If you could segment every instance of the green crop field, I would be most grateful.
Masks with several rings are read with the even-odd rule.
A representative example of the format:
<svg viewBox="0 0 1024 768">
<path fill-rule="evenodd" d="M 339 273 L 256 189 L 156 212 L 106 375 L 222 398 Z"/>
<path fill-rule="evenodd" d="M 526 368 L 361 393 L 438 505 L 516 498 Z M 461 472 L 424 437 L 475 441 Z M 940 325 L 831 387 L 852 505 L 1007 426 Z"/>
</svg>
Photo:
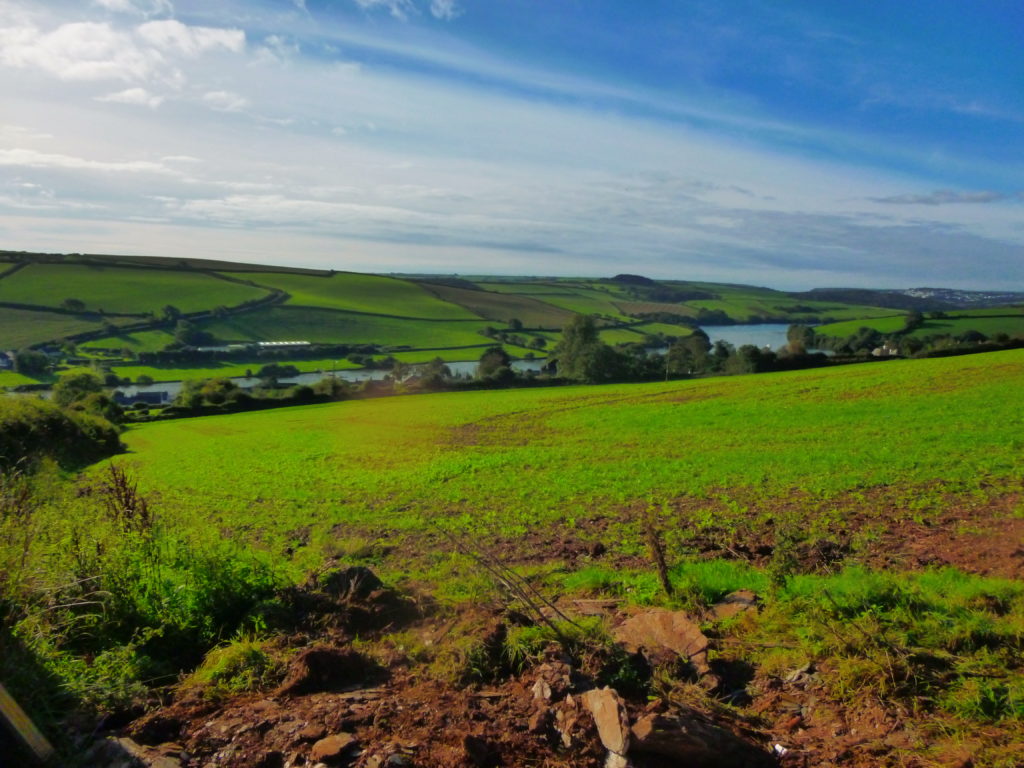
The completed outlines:
<svg viewBox="0 0 1024 768">
<path fill-rule="evenodd" d="M 459 304 L 474 312 L 481 317 L 505 323 L 515 318 L 521 321 L 526 328 L 561 328 L 572 315 L 572 313 L 530 296 L 496 292 L 478 291 L 448 286 L 428 284 L 423 287 L 444 300 Z"/>
<path fill-rule="evenodd" d="M 293 366 L 303 373 L 322 371 L 329 373 L 332 369 L 339 370 L 352 369 L 362 367 L 342 358 L 332 359 L 302 360 L 287 360 L 279 361 L 266 359 L 237 362 L 232 361 L 200 367 L 163 367 L 140 365 L 111 365 L 111 372 L 122 378 L 128 378 L 134 381 L 140 376 L 145 375 L 150 377 L 156 382 L 179 381 L 217 377 L 243 377 L 248 370 L 256 374 L 263 366 L 275 363 Z"/>
<path fill-rule="evenodd" d="M 1012 336 L 1024 335 L 1024 316 L 1013 311 L 980 310 L 964 312 L 951 311 L 946 318 L 926 318 L 920 326 L 909 335 L 920 338 L 935 335 L 960 335 L 972 329 L 988 336 L 1003 333 Z M 842 338 L 856 333 L 859 328 L 866 327 L 872 328 L 882 333 L 896 333 L 904 327 L 906 314 L 837 323 L 817 327 L 815 331 Z"/>
<path fill-rule="evenodd" d="M 18 349 L 29 345 L 58 340 L 76 334 L 101 330 L 102 326 L 97 319 L 64 314 L 0 307 L 0 349 Z"/>
<path fill-rule="evenodd" d="M 816 502 L 885 485 L 916 496 L 921 515 L 947 492 L 980 490 L 998 480 L 1019 479 L 1024 463 L 1019 393 L 1024 381 L 1024 351 L 685 382 L 412 396 L 136 426 L 123 436 L 132 453 L 117 462 L 127 462 L 181 524 L 215 524 L 281 533 L 298 525 L 351 526 L 353 531 L 416 530 L 439 518 L 473 520 L 510 536 L 533 528 L 604 516 L 614 519 L 637 500 L 733 498 L 769 508 L 794 494 Z M 212 522 L 202 510 L 217 509 Z"/>
<path fill-rule="evenodd" d="M 816 326 L 815 331 L 826 335 L 844 338 L 856 333 L 861 327 L 867 327 L 886 334 L 899 332 L 905 325 L 906 317 L 905 313 L 897 315 L 867 319 L 861 319 Z"/>
<path fill-rule="evenodd" d="M 279 307 L 246 313 L 221 320 L 214 320 L 203 323 L 202 327 L 215 335 L 217 339 L 228 342 L 301 340 L 317 343 L 375 344 L 424 348 L 436 348 L 477 345 L 484 339 L 477 331 L 485 327 L 486 322 L 481 319 L 475 321 L 423 321 L 379 315 L 366 315 L 333 310 L 298 307 L 291 308 Z"/>
<path fill-rule="evenodd" d="M 352 273 L 340 273 L 327 277 L 321 277 L 275 273 L 265 273 L 257 276 L 241 273 L 233 276 L 287 292 L 291 297 L 288 303 L 294 305 L 407 317 L 431 319 L 477 319 L 477 315 L 463 307 L 440 299 L 413 282 L 389 277 Z"/>
<path fill-rule="evenodd" d="M 564 294 L 546 293 L 538 294 L 543 301 L 574 313 L 585 314 L 594 314 L 611 317 L 628 323 L 630 319 L 619 310 L 614 301 L 615 297 L 604 292 L 586 288 L 577 288 L 570 293 Z"/>
<path fill-rule="evenodd" d="M 151 330 L 125 333 L 84 342 L 79 346 L 86 350 L 117 350 L 128 349 L 134 353 L 159 351 L 175 340 L 173 335 L 165 330 Z"/>
<path fill-rule="evenodd" d="M 563 284 L 541 281 L 534 282 L 528 281 L 519 282 L 507 281 L 499 281 L 491 282 L 484 280 L 475 282 L 483 290 L 501 293 L 531 295 L 554 294 L 565 294 L 571 292 L 572 284 L 567 283 Z"/>
<path fill-rule="evenodd" d="M 263 289 L 237 284 L 205 274 L 181 270 L 166 270 L 62 264 L 32 264 L 0 280 L 0 301 L 59 307 L 64 300 L 71 298 L 83 301 L 89 310 L 141 314 L 158 311 L 166 305 L 172 305 L 184 312 L 196 312 L 220 306 L 233 306 L 268 295 Z"/>
</svg>

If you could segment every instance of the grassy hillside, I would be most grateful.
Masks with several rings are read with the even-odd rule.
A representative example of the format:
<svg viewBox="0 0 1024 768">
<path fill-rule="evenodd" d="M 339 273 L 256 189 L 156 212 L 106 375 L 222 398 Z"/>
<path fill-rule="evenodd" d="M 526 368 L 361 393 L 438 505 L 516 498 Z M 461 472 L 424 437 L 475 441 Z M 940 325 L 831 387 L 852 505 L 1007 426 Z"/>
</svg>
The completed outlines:
<svg viewBox="0 0 1024 768">
<path fill-rule="evenodd" d="M 980 489 L 997 479 L 1018 478 L 1024 467 L 1018 394 L 1024 382 L 1024 351 L 987 355 L 676 383 L 449 394 L 398 398 L 149 425 L 131 430 L 125 438 L 145 487 L 158 491 L 185 524 L 194 515 L 196 492 L 216 501 L 223 525 L 255 525 L 282 532 L 298 524 L 361 526 L 418 529 L 437 516 L 484 520 L 509 536 L 533 526 L 604 515 L 614 520 L 636 500 L 732 497 L 768 507 L 797 493 L 808 503 L 884 485 L 915 496 L 923 515 L 948 491 Z"/>
<path fill-rule="evenodd" d="M 479 316 L 487 319 L 506 323 L 514 318 L 520 320 L 526 328 L 561 328 L 568 320 L 573 313 L 530 296 L 490 291 L 476 291 L 463 288 L 432 284 L 423 284 L 425 289 L 445 300 L 465 307 Z"/>
<path fill-rule="evenodd" d="M 0 280 L 0 301 L 58 307 L 65 299 L 73 298 L 84 302 L 87 310 L 137 314 L 157 312 L 166 305 L 174 305 L 184 312 L 196 312 L 220 306 L 233 306 L 266 296 L 268 291 L 227 281 L 200 272 L 62 264 L 31 264 Z"/>
<path fill-rule="evenodd" d="M 926 317 L 923 323 L 909 334 L 914 337 L 925 337 L 935 335 L 960 335 L 971 330 L 977 331 L 987 336 L 1004 333 L 1010 336 L 1024 335 L 1024 316 L 1018 309 L 1010 308 L 1003 311 L 990 309 L 986 310 L 952 311 L 945 318 L 936 318 Z M 905 313 L 894 316 L 855 320 L 819 326 L 817 332 L 842 338 L 855 333 L 860 327 L 869 327 L 884 333 L 892 333 L 900 331 L 905 325 Z"/>
<path fill-rule="evenodd" d="M 258 341 L 303 340 L 313 342 L 359 344 L 404 345 L 416 347 L 450 347 L 481 344 L 483 337 L 476 332 L 486 325 L 480 318 L 475 321 L 443 320 L 426 322 L 407 318 L 358 314 L 334 310 L 293 307 L 279 307 L 249 313 L 224 319 L 205 322 L 201 326 L 223 341 Z"/>
<path fill-rule="evenodd" d="M 0 349 L 16 349 L 40 342 L 60 339 L 72 334 L 101 330 L 103 326 L 98 317 L 32 311 L 0 307 Z"/>
<path fill-rule="evenodd" d="M 327 277 L 267 273 L 257 276 L 241 273 L 234 276 L 285 291 L 291 296 L 287 304 L 427 319 L 477 319 L 478 315 L 458 305 L 441 299 L 412 282 L 388 277 L 351 273 L 340 273 Z"/>
</svg>

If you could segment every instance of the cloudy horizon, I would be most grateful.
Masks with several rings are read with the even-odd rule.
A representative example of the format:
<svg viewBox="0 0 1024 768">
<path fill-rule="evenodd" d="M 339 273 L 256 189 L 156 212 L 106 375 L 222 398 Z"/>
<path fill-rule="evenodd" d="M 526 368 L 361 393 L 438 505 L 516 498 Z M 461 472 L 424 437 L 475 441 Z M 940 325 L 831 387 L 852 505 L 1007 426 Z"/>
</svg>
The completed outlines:
<svg viewBox="0 0 1024 768">
<path fill-rule="evenodd" d="M 834 286 L 1024 290 L 1024 95 L 1015 86 L 1024 75 L 1018 15 L 1009 1 L 966 10 L 957 4 L 912 2 L 864 10 L 741 0 L 713 7 L 654 1 L 641 12 L 627 3 L 564 1 L 541 9 L 525 0 L 285 0 L 207 4 L 177 0 L 57 0 L 45 4 L 0 0 L 0 81 L 5 95 L 0 132 L 0 249 L 184 256 L 360 271 L 591 276 L 630 272 L 665 278 L 761 284 L 786 289 Z"/>
</svg>

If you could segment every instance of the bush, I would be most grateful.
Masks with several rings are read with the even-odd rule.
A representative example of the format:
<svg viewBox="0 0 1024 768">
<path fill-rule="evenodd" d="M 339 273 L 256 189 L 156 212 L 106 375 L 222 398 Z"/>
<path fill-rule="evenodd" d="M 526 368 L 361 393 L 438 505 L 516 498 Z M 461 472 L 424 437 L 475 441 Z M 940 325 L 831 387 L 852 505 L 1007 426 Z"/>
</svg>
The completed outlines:
<svg viewBox="0 0 1024 768">
<path fill-rule="evenodd" d="M 31 463 L 45 457 L 52 457 L 66 467 L 78 466 L 114 454 L 121 449 L 118 430 L 110 421 L 91 413 L 63 409 L 52 403 L 25 398 L 5 398 L 0 401 L 0 471 L 8 470 L 25 462 Z"/>
</svg>

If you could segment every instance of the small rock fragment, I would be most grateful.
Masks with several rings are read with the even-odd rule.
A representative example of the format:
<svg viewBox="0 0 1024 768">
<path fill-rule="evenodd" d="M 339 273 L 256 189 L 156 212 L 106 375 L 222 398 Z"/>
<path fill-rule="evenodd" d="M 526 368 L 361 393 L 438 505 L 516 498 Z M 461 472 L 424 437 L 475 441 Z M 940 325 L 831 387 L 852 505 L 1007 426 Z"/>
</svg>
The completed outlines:
<svg viewBox="0 0 1024 768">
<path fill-rule="evenodd" d="M 629 750 L 629 726 L 623 704 L 616 691 L 606 687 L 602 689 L 594 689 L 583 694 L 582 701 L 594 718 L 602 744 L 611 752 L 624 756 Z"/>
</svg>

